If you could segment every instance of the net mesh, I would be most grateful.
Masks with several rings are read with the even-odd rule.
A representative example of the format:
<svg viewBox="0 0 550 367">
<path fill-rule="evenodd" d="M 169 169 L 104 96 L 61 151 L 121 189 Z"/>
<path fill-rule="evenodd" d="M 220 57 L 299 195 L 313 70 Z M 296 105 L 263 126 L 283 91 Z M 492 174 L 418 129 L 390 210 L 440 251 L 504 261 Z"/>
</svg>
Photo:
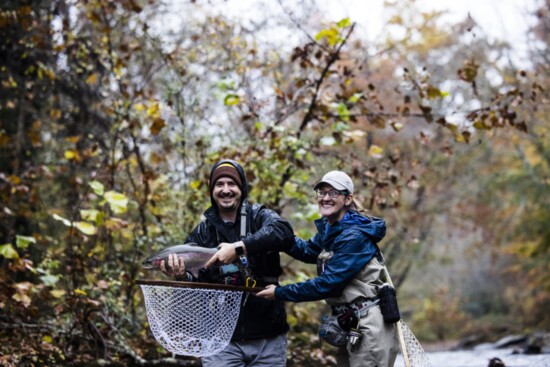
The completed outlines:
<svg viewBox="0 0 550 367">
<path fill-rule="evenodd" d="M 431 367 L 429 360 L 423 348 L 410 329 L 402 320 L 399 323 L 402 335 L 401 341 L 400 342 L 405 363 L 405 367 Z"/>
<path fill-rule="evenodd" d="M 166 349 L 175 354 L 201 357 L 214 354 L 224 349 L 228 344 L 234 331 L 240 312 L 240 303 L 243 292 L 230 290 L 174 287 L 142 284 L 141 288 L 143 292 L 147 315 L 151 331 L 158 342 Z"/>
</svg>

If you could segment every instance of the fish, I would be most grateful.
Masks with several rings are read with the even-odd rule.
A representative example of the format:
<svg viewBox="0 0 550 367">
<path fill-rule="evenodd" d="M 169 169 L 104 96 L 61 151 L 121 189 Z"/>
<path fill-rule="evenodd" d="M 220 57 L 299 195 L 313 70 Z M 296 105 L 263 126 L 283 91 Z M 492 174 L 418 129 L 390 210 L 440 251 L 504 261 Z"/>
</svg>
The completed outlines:
<svg viewBox="0 0 550 367">
<path fill-rule="evenodd" d="M 178 257 L 183 259 L 186 271 L 192 273 L 196 278 L 198 275 L 199 269 L 203 268 L 206 262 L 217 252 L 217 248 L 210 248 L 202 247 L 192 242 L 184 244 L 172 246 L 157 252 L 146 258 L 142 263 L 142 267 L 146 270 L 160 270 L 161 261 L 164 260 L 167 267 L 168 263 L 168 256 L 171 254 L 177 254 Z"/>
</svg>

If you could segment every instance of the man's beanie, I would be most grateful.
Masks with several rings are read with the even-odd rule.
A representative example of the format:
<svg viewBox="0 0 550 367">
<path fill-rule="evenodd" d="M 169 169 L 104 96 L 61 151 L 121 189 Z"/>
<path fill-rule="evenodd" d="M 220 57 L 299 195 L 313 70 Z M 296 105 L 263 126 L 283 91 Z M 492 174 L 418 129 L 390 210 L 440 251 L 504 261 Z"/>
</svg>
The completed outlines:
<svg viewBox="0 0 550 367">
<path fill-rule="evenodd" d="M 210 181 L 211 185 L 210 190 L 212 193 L 216 181 L 222 177 L 227 177 L 232 179 L 237 185 L 241 191 L 243 185 L 239 174 L 236 168 L 232 164 L 228 163 L 224 163 L 220 165 L 213 171 L 212 176 Z"/>
</svg>

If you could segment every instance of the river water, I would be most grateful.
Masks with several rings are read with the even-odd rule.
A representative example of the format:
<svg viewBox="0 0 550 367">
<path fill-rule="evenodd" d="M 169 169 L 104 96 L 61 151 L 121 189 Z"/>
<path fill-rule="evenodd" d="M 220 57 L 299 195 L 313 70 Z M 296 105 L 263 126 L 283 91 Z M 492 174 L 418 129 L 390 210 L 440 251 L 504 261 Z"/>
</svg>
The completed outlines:
<svg viewBox="0 0 550 367">
<path fill-rule="evenodd" d="M 430 352 L 426 353 L 432 367 L 487 367 L 491 358 L 500 358 L 506 367 L 550 367 L 550 354 L 529 355 L 519 354 L 513 354 L 513 349 L 490 349 L 488 350 L 449 351 L 435 352 Z M 401 367 L 405 366 L 402 356 L 399 355 L 394 367 Z"/>
</svg>

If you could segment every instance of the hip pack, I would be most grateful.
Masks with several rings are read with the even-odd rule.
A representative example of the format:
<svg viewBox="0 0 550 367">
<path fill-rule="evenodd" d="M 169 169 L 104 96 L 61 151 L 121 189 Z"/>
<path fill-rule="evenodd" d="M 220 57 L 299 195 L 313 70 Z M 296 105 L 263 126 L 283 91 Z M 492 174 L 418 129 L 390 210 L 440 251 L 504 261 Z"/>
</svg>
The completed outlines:
<svg viewBox="0 0 550 367">
<path fill-rule="evenodd" d="M 379 306 L 385 323 L 391 324 L 395 323 L 401 319 L 397 301 L 396 293 L 395 288 L 388 285 L 384 285 L 379 291 L 378 296 L 380 300 Z"/>
</svg>

